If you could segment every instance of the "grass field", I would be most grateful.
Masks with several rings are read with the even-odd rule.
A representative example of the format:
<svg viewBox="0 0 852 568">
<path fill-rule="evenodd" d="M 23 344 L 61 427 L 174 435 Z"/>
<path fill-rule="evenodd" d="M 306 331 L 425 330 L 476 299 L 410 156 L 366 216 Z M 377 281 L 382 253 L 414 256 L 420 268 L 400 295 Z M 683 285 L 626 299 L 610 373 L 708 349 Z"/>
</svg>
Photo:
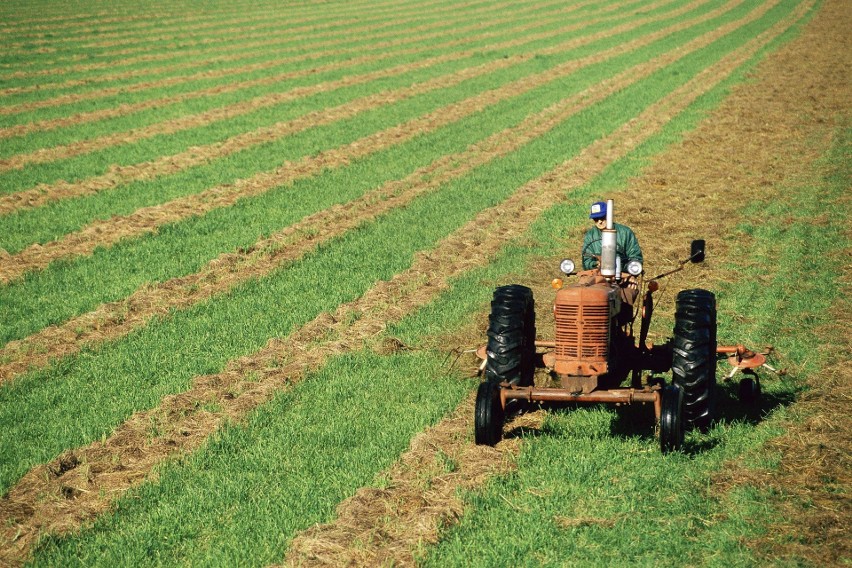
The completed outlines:
<svg viewBox="0 0 852 568">
<path fill-rule="evenodd" d="M 220 2 L 38 2 L 0 5 L 0 533 L 0 564 L 73 565 L 615 565 L 814 565 L 848 562 L 848 429 L 830 393 L 847 393 L 848 316 L 849 213 L 848 8 L 842 0 L 662 0 L 542 2 Z M 670 269 L 695 237 L 708 239 L 709 261 L 671 278 L 661 297 L 651 339 L 662 343 L 670 334 L 676 290 L 701 286 L 719 298 L 719 341 L 777 348 L 773 364 L 788 370 L 783 377 L 767 376 L 757 409 L 739 403 L 733 385 L 720 388 L 719 419 L 709 431 L 688 433 L 685 452 L 661 456 L 648 408 L 587 407 L 530 412 L 507 424 L 507 438 L 494 449 L 472 444 L 473 348 L 483 343 L 492 288 L 515 281 L 534 288 L 541 334 L 546 332 L 555 266 L 580 245 L 590 201 L 614 196 L 618 219 L 636 229 L 651 274 Z M 846 440 L 830 453 L 822 441 L 822 434 Z M 817 488 L 803 480 L 806 471 L 822 481 Z"/>
</svg>

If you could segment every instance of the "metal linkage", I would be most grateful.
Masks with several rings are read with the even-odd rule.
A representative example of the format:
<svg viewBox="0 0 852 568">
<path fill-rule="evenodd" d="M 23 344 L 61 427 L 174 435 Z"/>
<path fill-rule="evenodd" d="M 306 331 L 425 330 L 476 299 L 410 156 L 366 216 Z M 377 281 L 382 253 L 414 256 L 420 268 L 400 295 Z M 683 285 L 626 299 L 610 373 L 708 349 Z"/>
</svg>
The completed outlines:
<svg viewBox="0 0 852 568">
<path fill-rule="evenodd" d="M 520 399 L 528 402 L 593 403 L 613 403 L 618 404 L 653 403 L 657 420 L 660 418 L 661 393 L 659 385 L 650 386 L 640 390 L 629 388 L 623 388 L 607 390 L 596 390 L 590 393 L 574 393 L 564 389 L 552 388 L 520 387 L 508 384 L 504 384 L 500 391 L 501 403 L 505 407 L 507 401 L 513 399 Z"/>
<path fill-rule="evenodd" d="M 767 346 L 765 351 L 760 353 L 750 350 L 741 344 L 731 346 L 717 346 L 717 354 L 728 355 L 727 360 L 732 367 L 731 371 L 726 376 L 723 380 L 727 381 L 731 380 L 738 371 L 749 372 L 749 374 L 756 374 L 755 370 L 763 367 L 780 376 L 786 373 L 784 369 L 779 370 L 774 368 L 765 361 L 767 357 L 775 349 L 771 346 Z"/>
</svg>

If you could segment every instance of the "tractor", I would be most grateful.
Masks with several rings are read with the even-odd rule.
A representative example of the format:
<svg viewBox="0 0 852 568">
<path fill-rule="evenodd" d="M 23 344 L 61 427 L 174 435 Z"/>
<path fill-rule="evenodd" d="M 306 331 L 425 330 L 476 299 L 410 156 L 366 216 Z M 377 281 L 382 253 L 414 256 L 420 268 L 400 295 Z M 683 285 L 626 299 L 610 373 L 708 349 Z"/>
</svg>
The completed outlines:
<svg viewBox="0 0 852 568">
<path fill-rule="evenodd" d="M 726 355 L 734 370 L 724 378 L 729 381 L 738 370 L 745 374 L 738 387 L 741 400 L 754 403 L 761 392 L 756 368 L 767 365 L 765 353 L 756 353 L 742 346 L 717 346 L 716 327 L 716 299 L 712 292 L 698 288 L 680 291 L 676 298 L 673 337 L 662 345 L 651 345 L 647 339 L 654 306 L 653 293 L 658 290 L 660 280 L 683 269 L 689 263 L 699 263 L 705 259 L 705 240 L 692 241 L 690 255 L 671 271 L 646 280 L 642 263 L 632 259 L 621 268 L 613 220 L 613 200 L 607 202 L 606 228 L 601 232 L 600 255 L 592 255 L 588 244 L 581 255 L 595 257 L 598 268 L 577 272 L 571 259 L 561 261 L 560 270 L 567 277 L 577 276 L 569 286 L 559 277 L 551 283 L 556 292 L 553 308 L 556 338 L 537 341 L 533 292 L 528 287 L 516 284 L 498 287 L 493 294 L 486 345 L 476 351 L 482 362 L 479 368 L 484 377 L 476 394 L 474 425 L 476 443 L 493 446 L 502 439 L 503 427 L 509 408 L 524 408 L 533 403 L 653 403 L 661 451 L 665 453 L 681 450 L 686 429 L 708 429 L 714 416 L 717 357 Z M 554 386 L 536 386 L 534 379 L 537 368 L 547 368 Z M 635 290 L 633 305 L 625 291 L 627 279 Z M 669 385 L 659 374 L 672 372 Z M 633 332 L 638 318 L 638 336 Z"/>
</svg>

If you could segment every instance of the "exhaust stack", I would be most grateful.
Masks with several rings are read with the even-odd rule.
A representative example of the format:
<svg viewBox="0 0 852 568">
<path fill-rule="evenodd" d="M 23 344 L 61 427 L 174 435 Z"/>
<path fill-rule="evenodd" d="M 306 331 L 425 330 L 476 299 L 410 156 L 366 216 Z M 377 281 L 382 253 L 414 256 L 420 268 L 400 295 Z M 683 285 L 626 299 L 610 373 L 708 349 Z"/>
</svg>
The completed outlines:
<svg viewBox="0 0 852 568">
<path fill-rule="evenodd" d="M 610 198 L 607 203 L 606 229 L 602 230 L 601 253 L 601 266 L 600 271 L 602 276 L 607 277 L 615 277 L 617 272 L 616 267 L 616 247 L 617 245 L 616 232 L 614 228 L 613 215 L 614 202 Z"/>
</svg>

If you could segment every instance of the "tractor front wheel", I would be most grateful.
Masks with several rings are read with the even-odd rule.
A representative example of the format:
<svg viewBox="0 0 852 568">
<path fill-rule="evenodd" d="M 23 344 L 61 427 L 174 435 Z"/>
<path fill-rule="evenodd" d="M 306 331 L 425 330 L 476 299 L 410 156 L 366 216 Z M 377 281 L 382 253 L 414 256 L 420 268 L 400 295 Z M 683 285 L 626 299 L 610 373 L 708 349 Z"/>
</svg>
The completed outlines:
<svg viewBox="0 0 852 568">
<path fill-rule="evenodd" d="M 713 418 L 716 381 L 716 315 L 715 296 L 709 291 L 698 289 L 680 291 L 677 297 L 672 355 L 672 369 L 673 383 L 683 389 L 684 423 L 687 428 L 707 429 Z"/>
<path fill-rule="evenodd" d="M 668 385 L 662 391 L 661 411 L 660 422 L 660 443 L 662 452 L 667 453 L 680 450 L 682 446 L 684 437 L 684 425 L 682 416 L 683 412 L 683 392 L 678 386 L 672 385 Z"/>
<path fill-rule="evenodd" d="M 500 396 L 500 385 L 487 381 L 480 384 L 477 393 L 475 407 L 475 444 L 493 446 L 501 440 L 504 421 L 504 411 Z"/>
<path fill-rule="evenodd" d="M 488 382 L 497 383 L 507 382 L 524 386 L 532 386 L 535 367 L 535 324 L 534 303 L 532 290 L 527 287 L 519 285 L 507 285 L 496 289 L 492 299 L 487 335 L 485 376 Z"/>
</svg>

